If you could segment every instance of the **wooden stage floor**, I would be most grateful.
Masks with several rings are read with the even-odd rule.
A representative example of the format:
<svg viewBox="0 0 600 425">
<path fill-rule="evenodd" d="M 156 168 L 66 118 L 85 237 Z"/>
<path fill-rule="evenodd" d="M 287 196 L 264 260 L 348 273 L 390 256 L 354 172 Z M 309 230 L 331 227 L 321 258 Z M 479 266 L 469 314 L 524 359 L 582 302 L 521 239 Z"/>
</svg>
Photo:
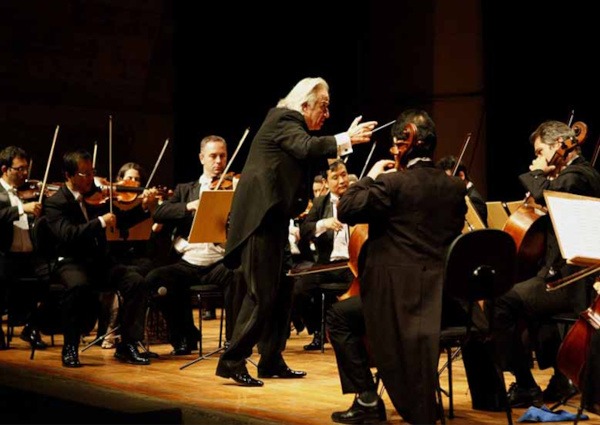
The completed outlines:
<svg viewBox="0 0 600 425">
<path fill-rule="evenodd" d="M 263 388 L 238 387 L 233 381 L 215 377 L 217 356 L 202 361 L 184 370 L 178 368 L 198 355 L 170 357 L 170 345 L 155 345 L 151 349 L 161 355 L 148 366 L 135 366 L 119 363 L 113 356 L 114 350 L 107 350 L 96 346 L 79 355 L 84 367 L 77 369 L 62 368 L 60 357 L 62 342 L 61 336 L 56 337 L 56 346 L 37 352 L 34 361 L 29 360 L 29 346 L 17 337 L 11 342 L 11 349 L 0 352 L 0 386 L 32 391 L 91 405 L 104 406 L 135 412 L 172 408 L 181 409 L 184 423 L 209 423 L 214 424 L 235 423 L 258 424 L 276 423 L 297 424 L 331 424 L 330 416 L 333 411 L 346 409 L 352 402 L 354 396 L 341 393 L 334 354 L 330 345 L 326 345 L 325 353 L 303 351 L 302 346 L 310 342 L 312 338 L 304 332 L 297 336 L 294 331 L 284 355 L 290 367 L 307 371 L 308 377 L 298 380 L 266 380 Z M 446 421 L 450 424 L 498 424 L 507 423 L 504 412 L 472 411 L 462 360 L 454 364 L 455 419 Z M 207 352 L 217 347 L 219 320 L 204 322 L 204 351 Z M 390 424 L 404 423 L 385 394 L 384 398 Z M 536 370 L 535 375 L 543 389 L 550 378 L 550 372 Z M 515 423 L 526 409 L 514 409 L 513 416 Z M 600 423 L 600 416 L 590 415 L 590 423 Z M 442 386 L 447 388 L 447 374 L 443 373 Z M 256 377 L 256 369 L 249 363 L 249 371 Z M 448 400 L 444 396 L 444 405 L 447 412 Z M 507 386 L 513 378 L 507 374 Z M 80 418 L 80 423 L 85 423 L 85 418 Z M 49 343 L 50 337 L 43 337 Z"/>
</svg>

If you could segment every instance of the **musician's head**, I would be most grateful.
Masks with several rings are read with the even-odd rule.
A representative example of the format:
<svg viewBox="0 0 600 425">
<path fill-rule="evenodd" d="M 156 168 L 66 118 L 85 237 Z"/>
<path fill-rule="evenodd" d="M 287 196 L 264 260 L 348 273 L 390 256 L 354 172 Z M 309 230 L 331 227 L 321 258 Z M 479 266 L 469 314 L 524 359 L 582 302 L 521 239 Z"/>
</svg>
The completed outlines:
<svg viewBox="0 0 600 425">
<path fill-rule="evenodd" d="M 564 123 L 557 121 L 547 121 L 538 126 L 538 127 L 531 135 L 529 139 L 533 146 L 536 157 L 542 157 L 549 161 L 551 160 L 555 152 L 560 148 L 563 141 L 567 139 L 575 136 L 574 130 Z M 579 153 L 581 149 L 577 148 L 575 154 Z"/>
<path fill-rule="evenodd" d="M 90 192 L 94 183 L 94 175 L 95 175 L 92 164 L 92 157 L 89 152 L 83 149 L 80 149 L 68 152 L 63 156 L 63 170 L 66 182 L 68 187 L 82 194 Z"/>
<path fill-rule="evenodd" d="M 14 146 L 10 146 L 3 149 L 0 153 L 0 175 L 7 183 L 13 187 L 18 187 L 24 184 L 27 178 L 28 174 L 29 158 L 26 152 L 21 148 Z"/>
<path fill-rule="evenodd" d="M 328 193 L 328 190 L 325 177 L 324 178 L 322 174 L 319 174 L 314 177 L 312 189 L 313 189 L 313 197 L 323 196 L 324 195 Z"/>
<path fill-rule="evenodd" d="M 444 171 L 447 175 L 452 176 L 455 166 L 456 168 L 457 158 L 453 156 L 447 156 L 442 158 L 436 163 L 436 167 Z M 457 168 L 456 175 L 466 182 L 469 182 L 470 180 L 466 167 L 461 161 Z"/>
<path fill-rule="evenodd" d="M 324 79 L 318 77 L 316 78 L 306 78 L 297 83 L 294 88 L 290 91 L 286 97 L 278 102 L 277 107 L 283 107 L 297 111 L 303 115 L 309 130 L 320 130 L 326 119 L 330 117 L 329 110 L 329 87 L 327 83 Z"/>
<path fill-rule="evenodd" d="M 327 171 L 327 184 L 331 193 L 339 197 L 348 190 L 349 184 L 348 174 L 345 163 L 339 159 L 331 163 Z"/>
<path fill-rule="evenodd" d="M 214 135 L 204 137 L 200 144 L 200 150 L 199 157 L 200 161 L 203 166 L 203 174 L 209 177 L 217 177 L 221 175 L 226 167 L 228 158 L 226 141 L 222 137 Z"/>
<path fill-rule="evenodd" d="M 118 172 L 116 180 L 119 181 L 132 181 L 136 183 L 140 186 L 144 185 L 147 179 L 145 171 L 141 165 L 137 163 L 133 162 L 128 162 L 121 167 Z"/>
<path fill-rule="evenodd" d="M 348 177 L 348 184 L 351 185 L 357 183 L 358 181 L 359 180 L 357 175 L 355 174 L 349 174 Z"/>
<path fill-rule="evenodd" d="M 411 159 L 421 157 L 432 158 L 437 144 L 437 140 L 435 124 L 427 112 L 423 110 L 413 109 L 409 109 L 400 114 L 392 128 L 392 136 L 395 141 L 405 139 L 404 130 L 408 124 L 413 123 L 417 128 L 417 142 L 413 145 L 409 151 L 404 154 L 403 161 L 408 161 Z"/>
</svg>

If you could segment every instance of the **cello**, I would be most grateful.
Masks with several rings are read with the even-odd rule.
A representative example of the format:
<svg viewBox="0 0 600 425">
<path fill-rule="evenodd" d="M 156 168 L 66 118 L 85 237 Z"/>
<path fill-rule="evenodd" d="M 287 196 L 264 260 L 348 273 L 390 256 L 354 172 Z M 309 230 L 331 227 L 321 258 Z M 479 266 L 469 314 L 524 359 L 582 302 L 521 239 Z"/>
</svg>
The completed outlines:
<svg viewBox="0 0 600 425">
<path fill-rule="evenodd" d="M 528 194 L 522 205 L 509 217 L 503 229 L 514 239 L 517 250 L 518 276 L 520 280 L 524 280 L 535 275 L 538 269 L 538 261 L 543 256 L 546 244 L 545 231 L 547 223 L 545 223 L 547 212 L 546 208 L 536 203 L 532 196 Z M 572 127 L 575 133 L 575 137 L 571 137 L 562 141 L 559 148 L 547 164 L 555 167 L 554 173 L 549 178 L 555 177 L 560 171 L 568 154 L 583 143 L 587 134 L 587 125 L 582 122 L 575 122 Z"/>
<path fill-rule="evenodd" d="M 361 251 L 368 238 L 368 224 L 358 224 L 352 228 L 348 247 L 349 255 L 348 265 L 354 277 L 348 290 L 343 294 L 338 297 L 340 301 L 360 294 L 360 284 L 359 279 L 360 259 Z M 394 157 L 394 168 L 398 171 L 403 171 L 406 167 L 406 162 L 404 156 L 413 145 L 417 143 L 418 131 L 416 125 L 412 123 L 408 123 L 403 131 L 403 137 L 399 139 L 394 139 L 394 145 L 390 148 L 390 152 Z"/>
</svg>

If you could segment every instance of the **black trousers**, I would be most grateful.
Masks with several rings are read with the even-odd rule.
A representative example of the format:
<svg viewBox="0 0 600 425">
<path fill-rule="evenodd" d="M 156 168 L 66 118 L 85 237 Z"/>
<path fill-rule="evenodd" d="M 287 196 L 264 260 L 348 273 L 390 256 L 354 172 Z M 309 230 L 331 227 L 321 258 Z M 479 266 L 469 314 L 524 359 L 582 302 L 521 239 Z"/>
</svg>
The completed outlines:
<svg viewBox="0 0 600 425">
<path fill-rule="evenodd" d="M 358 295 L 333 304 L 327 313 L 327 326 L 331 343 L 335 353 L 343 393 L 360 393 L 364 391 L 377 389 L 369 366 L 369 356 L 365 342 L 366 331 L 361 299 Z"/>
<path fill-rule="evenodd" d="M 271 217 L 262 223 L 241 249 L 241 266 L 236 272 L 236 283 L 234 309 L 235 325 L 230 346 L 221 356 L 216 375 L 228 377 L 228 373 L 245 366 L 245 359 L 251 355 L 253 347 L 258 343 L 258 350 L 261 355 L 259 368 L 265 370 L 283 367 L 285 363 L 281 354 L 285 348 L 290 319 L 292 291 L 291 280 L 283 278 L 283 264 L 288 233 L 288 220 Z"/>
<path fill-rule="evenodd" d="M 535 277 L 517 284 L 507 293 L 495 301 L 493 319 L 489 321 L 492 327 L 497 360 L 505 370 L 522 370 L 527 367 L 530 357 L 530 349 L 524 345 L 522 336 L 523 326 L 527 327 L 532 344 L 536 352 L 536 357 L 539 367 L 543 369 L 554 366 L 556 361 L 556 357 L 561 341 L 557 326 L 546 320 L 554 315 L 563 313 L 578 312 L 584 308 L 581 304 L 582 295 L 579 291 L 586 291 L 585 283 L 579 283 L 551 292 L 546 291 L 546 281 L 540 277 Z M 486 310 L 491 311 L 490 305 Z"/>
<path fill-rule="evenodd" d="M 57 273 L 59 281 L 66 289 L 61 299 L 62 320 L 64 331 L 65 343 L 77 345 L 81 334 L 90 331 L 94 324 L 98 313 L 98 297 L 95 291 L 112 290 L 118 290 L 123 298 L 120 322 L 123 341 L 129 343 L 142 340 L 144 335 L 145 315 L 149 290 L 146 280 L 135 268 L 116 263 L 110 259 L 95 261 L 79 261 L 69 260 L 59 263 Z"/>
<path fill-rule="evenodd" d="M 321 299 L 317 296 L 319 292 L 319 285 L 326 283 L 347 283 L 349 287 L 353 279 L 352 273 L 349 269 L 345 269 L 305 275 L 296 278 L 294 286 L 293 308 L 302 319 L 306 327 L 309 334 L 320 331 L 321 317 L 322 312 L 321 303 Z M 333 302 L 326 299 L 326 311 Z"/>
<path fill-rule="evenodd" d="M 209 266 L 196 266 L 180 259 L 177 263 L 158 268 L 150 272 L 147 276 L 149 286 L 155 291 L 162 286 L 167 289 L 166 295 L 159 298 L 159 305 L 168 324 L 171 344 L 175 345 L 185 338 L 191 341 L 196 341 L 197 330 L 194 324 L 190 290 L 190 286 L 213 284 L 222 288 L 224 295 L 226 315 L 226 339 L 230 339 L 232 332 L 232 323 L 230 319 L 231 303 L 231 291 L 233 276 L 233 272 L 225 267 L 220 261 Z"/>
</svg>

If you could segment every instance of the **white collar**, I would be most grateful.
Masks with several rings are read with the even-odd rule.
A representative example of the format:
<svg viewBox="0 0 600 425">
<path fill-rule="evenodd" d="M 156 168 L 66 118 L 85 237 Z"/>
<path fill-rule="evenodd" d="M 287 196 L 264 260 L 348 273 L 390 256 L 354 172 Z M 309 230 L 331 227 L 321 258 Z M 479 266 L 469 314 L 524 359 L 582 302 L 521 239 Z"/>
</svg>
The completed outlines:
<svg viewBox="0 0 600 425">
<path fill-rule="evenodd" d="M 421 161 L 431 162 L 432 160 L 431 158 L 425 157 L 418 157 L 412 159 L 407 163 L 407 167 L 405 168 L 409 168 L 417 163 Z"/>
<path fill-rule="evenodd" d="M 14 193 L 16 189 L 16 188 L 11 186 L 8 182 L 6 182 L 4 178 L 0 177 L 0 182 L 6 191 L 9 192 Z"/>
</svg>

